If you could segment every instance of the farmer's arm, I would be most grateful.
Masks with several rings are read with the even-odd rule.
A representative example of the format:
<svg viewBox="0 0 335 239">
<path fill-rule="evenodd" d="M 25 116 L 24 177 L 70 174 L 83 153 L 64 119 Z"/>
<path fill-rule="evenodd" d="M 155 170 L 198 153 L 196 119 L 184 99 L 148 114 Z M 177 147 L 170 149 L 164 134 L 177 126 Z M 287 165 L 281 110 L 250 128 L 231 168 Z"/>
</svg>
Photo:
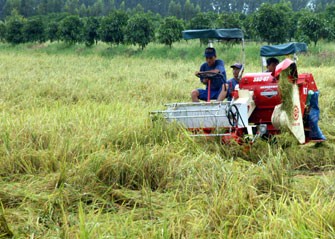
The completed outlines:
<svg viewBox="0 0 335 239">
<path fill-rule="evenodd" d="M 196 71 L 195 74 L 198 78 L 199 76 L 199 74 L 206 72 L 205 69 L 205 64 L 202 64 L 200 68 L 200 71 Z M 208 82 L 208 78 L 200 77 L 200 82 L 206 85 Z"/>
<path fill-rule="evenodd" d="M 223 75 L 223 79 L 225 83 L 227 80 L 225 68 L 224 66 L 224 62 L 221 60 L 217 60 L 216 62 L 215 71 L 219 71 L 216 73 L 219 73 Z"/>
</svg>

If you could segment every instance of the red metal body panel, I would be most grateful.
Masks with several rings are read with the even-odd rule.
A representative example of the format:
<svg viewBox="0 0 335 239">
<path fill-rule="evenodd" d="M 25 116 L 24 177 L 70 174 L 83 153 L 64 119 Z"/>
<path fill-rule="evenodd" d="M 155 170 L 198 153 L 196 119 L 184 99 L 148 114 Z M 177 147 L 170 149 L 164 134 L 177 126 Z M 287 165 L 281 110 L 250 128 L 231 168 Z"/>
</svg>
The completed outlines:
<svg viewBox="0 0 335 239">
<path fill-rule="evenodd" d="M 240 81 L 239 85 L 240 89 L 246 89 L 254 92 L 253 99 L 255 103 L 256 108 L 252 114 L 249 119 L 249 123 L 260 124 L 258 123 L 271 124 L 271 117 L 275 106 L 281 103 L 281 99 L 280 94 L 278 90 L 278 81 L 270 73 L 266 72 L 267 73 L 255 73 L 245 74 L 243 78 Z"/>
<path fill-rule="evenodd" d="M 280 132 L 280 131 L 274 128 L 271 122 L 271 117 L 275 106 L 281 103 L 281 96 L 278 87 L 278 81 L 276 77 L 272 76 L 272 74 L 268 72 L 263 73 L 253 73 L 245 74 L 239 83 L 240 89 L 246 89 L 254 92 L 253 99 L 255 103 L 256 107 L 249 119 L 249 124 L 268 124 L 268 132 L 271 134 L 276 134 Z M 300 99 L 301 105 L 302 115 L 304 115 L 306 107 L 308 92 L 310 90 L 316 91 L 318 90 L 312 74 L 308 73 L 304 73 L 299 75 L 296 82 L 298 86 L 299 90 Z M 288 68 L 288 63 L 284 66 Z M 285 62 L 289 63 L 289 61 Z"/>
<path fill-rule="evenodd" d="M 301 105 L 302 115 L 304 115 L 307 101 L 308 92 L 309 90 L 316 91 L 318 90 L 312 74 L 308 73 L 302 73 L 304 74 L 300 74 L 297 81 L 297 84 L 299 88 L 300 99 Z"/>
</svg>

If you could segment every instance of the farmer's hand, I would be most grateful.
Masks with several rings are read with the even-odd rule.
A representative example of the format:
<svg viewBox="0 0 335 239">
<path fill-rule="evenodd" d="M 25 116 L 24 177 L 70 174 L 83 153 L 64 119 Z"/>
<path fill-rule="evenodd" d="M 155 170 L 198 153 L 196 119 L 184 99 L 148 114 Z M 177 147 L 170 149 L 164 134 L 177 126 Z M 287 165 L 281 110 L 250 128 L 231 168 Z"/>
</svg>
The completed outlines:
<svg viewBox="0 0 335 239">
<path fill-rule="evenodd" d="M 209 79 L 207 78 L 205 78 L 200 81 L 204 84 L 207 84 Z"/>
</svg>

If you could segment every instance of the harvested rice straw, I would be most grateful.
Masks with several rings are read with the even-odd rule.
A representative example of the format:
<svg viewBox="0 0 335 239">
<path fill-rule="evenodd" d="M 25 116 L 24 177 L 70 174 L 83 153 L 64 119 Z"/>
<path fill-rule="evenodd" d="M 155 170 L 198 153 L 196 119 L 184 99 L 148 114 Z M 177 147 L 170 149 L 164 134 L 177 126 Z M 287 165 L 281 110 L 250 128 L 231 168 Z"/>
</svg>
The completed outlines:
<svg viewBox="0 0 335 239">
<path fill-rule="evenodd" d="M 286 112 L 287 115 L 289 119 L 293 119 L 293 88 L 289 78 L 289 73 L 290 69 L 289 68 L 281 72 L 280 76 L 279 85 L 278 84 L 279 89 L 282 99 L 282 103 L 281 110 Z"/>
</svg>

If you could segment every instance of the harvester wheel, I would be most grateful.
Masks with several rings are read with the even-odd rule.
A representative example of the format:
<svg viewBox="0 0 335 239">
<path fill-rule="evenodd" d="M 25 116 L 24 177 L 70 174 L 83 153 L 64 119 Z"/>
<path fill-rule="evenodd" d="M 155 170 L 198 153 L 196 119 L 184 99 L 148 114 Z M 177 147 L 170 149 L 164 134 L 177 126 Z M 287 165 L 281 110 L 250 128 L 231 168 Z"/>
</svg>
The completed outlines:
<svg viewBox="0 0 335 239">
<path fill-rule="evenodd" d="M 236 105 L 233 105 L 229 107 L 227 114 L 229 124 L 234 127 L 237 126 L 238 119 L 239 117 L 239 113 L 238 109 Z"/>
</svg>

